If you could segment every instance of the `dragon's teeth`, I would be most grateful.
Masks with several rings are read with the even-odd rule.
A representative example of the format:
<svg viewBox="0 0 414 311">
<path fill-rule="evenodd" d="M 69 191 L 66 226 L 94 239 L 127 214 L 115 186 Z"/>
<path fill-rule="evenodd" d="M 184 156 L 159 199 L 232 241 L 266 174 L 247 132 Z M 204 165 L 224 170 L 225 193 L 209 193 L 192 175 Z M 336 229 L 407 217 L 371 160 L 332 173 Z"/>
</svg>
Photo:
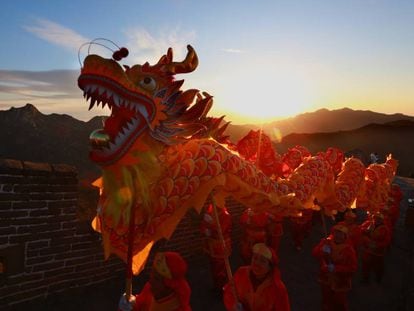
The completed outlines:
<svg viewBox="0 0 414 311">
<path fill-rule="evenodd" d="M 136 126 L 139 122 L 139 120 L 134 118 L 132 120 L 132 124 L 135 128 Z"/>
<path fill-rule="evenodd" d="M 114 94 L 113 96 L 114 104 L 119 107 L 120 105 L 120 99 L 118 95 Z"/>
<path fill-rule="evenodd" d="M 125 131 L 124 129 L 125 135 L 129 135 L 133 130 L 134 128 L 133 124 L 127 123 L 124 127 Z"/>
<path fill-rule="evenodd" d="M 120 145 L 124 143 L 128 136 L 122 133 L 119 133 L 115 140 L 115 144 L 119 146 Z"/>
<path fill-rule="evenodd" d="M 92 102 L 91 100 L 88 110 L 91 110 L 93 108 L 94 104 L 93 100 Z"/>
<path fill-rule="evenodd" d="M 128 123 L 124 125 L 123 128 L 125 133 L 128 133 L 130 129 L 129 127 L 129 123 Z"/>
<path fill-rule="evenodd" d="M 140 105 L 138 105 L 137 108 L 138 110 L 144 117 L 146 120 L 148 117 L 148 113 L 146 109 L 144 109 L 146 108 Z"/>
<path fill-rule="evenodd" d="M 121 143 L 121 137 L 119 136 L 117 136 L 115 140 L 115 144 L 118 145 Z"/>
<path fill-rule="evenodd" d="M 112 150 L 116 147 L 114 143 L 110 142 L 109 143 L 109 149 Z"/>
<path fill-rule="evenodd" d="M 133 121 L 129 121 L 128 124 L 129 128 L 132 129 L 134 128 L 134 122 Z"/>
</svg>

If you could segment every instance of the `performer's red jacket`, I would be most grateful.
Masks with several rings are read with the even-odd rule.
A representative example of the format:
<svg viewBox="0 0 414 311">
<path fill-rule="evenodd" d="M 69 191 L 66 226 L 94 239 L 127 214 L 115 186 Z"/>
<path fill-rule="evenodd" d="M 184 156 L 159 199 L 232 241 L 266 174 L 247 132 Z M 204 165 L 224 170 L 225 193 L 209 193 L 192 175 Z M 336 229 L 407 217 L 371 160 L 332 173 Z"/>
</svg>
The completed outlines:
<svg viewBox="0 0 414 311">
<path fill-rule="evenodd" d="M 136 302 L 134 306 L 134 311 L 191 311 L 190 302 L 189 288 L 183 286 L 182 290 L 178 290 L 170 295 L 166 297 L 161 300 L 156 301 L 153 296 L 151 289 L 151 286 L 148 281 L 140 293 L 136 295 Z"/>
<path fill-rule="evenodd" d="M 245 311 L 289 311 L 290 307 L 288 295 L 286 288 L 280 277 L 280 272 L 275 268 L 268 277 L 254 290 L 250 277 L 251 273 L 250 266 L 243 266 L 238 269 L 234 275 L 234 282 L 237 294 L 238 300 L 243 306 Z M 233 309 L 237 302 L 233 294 L 232 286 L 229 283 L 224 286 L 224 303 L 227 310 L 233 310 Z"/>
<path fill-rule="evenodd" d="M 376 226 L 373 220 L 367 220 L 361 225 L 361 229 L 363 234 L 363 239 L 362 244 L 363 242 L 364 251 L 370 254 L 377 256 L 384 256 L 385 252 L 391 241 L 391 233 L 388 227 L 385 223 Z"/>
<path fill-rule="evenodd" d="M 223 236 L 226 246 L 227 254 L 224 253 L 223 245 L 220 239 L 217 226 L 212 204 L 211 206 L 210 204 L 206 210 L 206 211 L 203 219 L 200 224 L 200 230 L 202 234 L 206 237 L 204 249 L 209 256 L 213 258 L 223 258 L 229 256 L 231 253 L 231 231 L 232 225 L 231 216 L 228 212 L 226 208 L 217 208 L 219 215 L 219 220 Z"/>
<path fill-rule="evenodd" d="M 252 254 L 252 247 L 257 243 L 263 243 L 267 244 L 268 242 L 267 227 L 270 221 L 268 213 L 256 213 L 250 212 L 247 210 L 240 216 L 240 224 L 243 231 L 243 235 L 241 239 L 241 255 L 246 262 L 246 263 L 250 262 Z"/>
<path fill-rule="evenodd" d="M 361 228 L 359 224 L 355 223 L 350 224 L 345 221 L 342 221 L 338 223 L 338 225 L 342 225 L 348 228 L 348 239 L 350 243 L 354 246 L 356 252 L 361 243 L 362 243 L 362 233 Z"/>
<path fill-rule="evenodd" d="M 347 291 L 351 289 L 352 274 L 357 271 L 357 257 L 353 246 L 348 241 L 337 245 L 333 240 L 332 234 L 328 238 L 322 239 L 318 245 L 313 248 L 312 255 L 318 259 L 320 263 L 320 268 L 319 281 L 323 284 L 327 285 L 334 291 Z M 331 249 L 331 254 L 327 254 L 323 250 L 325 244 Z M 328 269 L 329 264 L 334 264 L 334 269 L 331 273 Z"/>
</svg>

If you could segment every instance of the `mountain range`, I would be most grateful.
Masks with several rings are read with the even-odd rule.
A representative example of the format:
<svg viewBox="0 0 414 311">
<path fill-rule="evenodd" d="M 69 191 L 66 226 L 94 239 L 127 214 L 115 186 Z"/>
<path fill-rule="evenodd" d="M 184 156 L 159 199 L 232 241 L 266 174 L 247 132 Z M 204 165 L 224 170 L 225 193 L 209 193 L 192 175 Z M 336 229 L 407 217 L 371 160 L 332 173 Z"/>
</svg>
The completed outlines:
<svg viewBox="0 0 414 311">
<path fill-rule="evenodd" d="M 260 125 L 255 124 L 239 125 L 230 125 L 229 130 L 233 140 L 237 141 L 241 138 L 251 129 L 257 129 L 262 128 L 264 132 L 271 136 L 284 137 L 292 133 L 303 134 L 330 132 L 353 130 L 371 124 L 382 124 L 395 121 L 404 120 L 409 120 L 414 121 L 414 117 L 398 113 L 392 114 L 386 114 L 363 110 L 354 110 L 346 108 L 335 110 L 321 109 L 314 112 L 304 113 L 297 116 Z"/>
<path fill-rule="evenodd" d="M 414 148 L 412 144 L 414 135 L 414 117 L 401 114 L 394 114 L 390 115 L 368 111 L 345 109 L 331 110 L 323 109 L 308 113 L 301 114 L 295 117 L 261 125 L 229 125 L 227 132 L 234 143 L 243 136 L 251 129 L 263 128 L 275 141 L 275 148 L 281 155 L 289 148 L 299 144 L 306 147 L 313 153 L 325 150 L 330 146 L 340 148 L 349 154 L 353 154 L 365 160 L 370 152 L 377 152 L 383 161 L 388 153 L 392 153 L 400 162 L 398 174 L 404 176 L 411 176 L 414 172 Z M 95 129 L 102 127 L 102 117 L 95 117 L 86 122 L 78 120 L 68 115 L 56 114 L 44 115 L 34 105 L 27 104 L 23 107 L 0 111 L 0 157 L 39 162 L 62 163 L 76 166 L 82 179 L 91 180 L 99 176 L 100 170 L 94 163 L 89 160 L 89 134 Z"/>
</svg>

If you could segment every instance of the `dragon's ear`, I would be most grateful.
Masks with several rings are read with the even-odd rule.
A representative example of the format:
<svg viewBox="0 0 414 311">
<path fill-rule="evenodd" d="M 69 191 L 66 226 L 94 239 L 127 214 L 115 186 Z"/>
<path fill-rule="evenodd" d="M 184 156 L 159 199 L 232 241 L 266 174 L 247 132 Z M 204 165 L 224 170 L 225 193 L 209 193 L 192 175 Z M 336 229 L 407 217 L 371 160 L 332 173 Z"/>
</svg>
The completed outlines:
<svg viewBox="0 0 414 311">
<path fill-rule="evenodd" d="M 141 70 L 145 72 L 149 71 L 151 66 L 150 66 L 148 62 L 147 62 L 143 64 L 141 69 L 143 69 Z"/>
<path fill-rule="evenodd" d="M 173 49 L 169 48 L 166 55 L 159 60 L 167 61 L 169 62 L 161 67 L 161 71 L 167 74 L 173 75 L 175 74 L 192 72 L 197 68 L 198 64 L 198 58 L 196 53 L 192 46 L 188 45 L 187 47 L 188 51 L 185 60 L 181 62 L 172 62 L 173 55 L 172 50 Z"/>
</svg>

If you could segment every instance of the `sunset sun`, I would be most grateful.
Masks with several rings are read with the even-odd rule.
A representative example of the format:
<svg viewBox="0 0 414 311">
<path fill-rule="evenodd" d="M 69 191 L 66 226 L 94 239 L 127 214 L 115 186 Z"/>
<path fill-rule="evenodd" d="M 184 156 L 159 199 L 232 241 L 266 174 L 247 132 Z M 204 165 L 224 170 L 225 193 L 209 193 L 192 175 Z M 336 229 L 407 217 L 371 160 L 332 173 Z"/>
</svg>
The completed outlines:
<svg viewBox="0 0 414 311">
<path fill-rule="evenodd" d="M 259 70 L 253 70 L 249 78 L 237 76 L 234 76 L 226 85 L 228 91 L 215 97 L 219 106 L 223 105 L 223 110 L 225 114 L 231 114 L 235 123 L 255 123 L 268 122 L 273 120 L 293 116 L 311 110 L 315 99 L 315 91 L 306 75 L 285 70 L 276 70 L 272 73 L 259 72 Z"/>
</svg>

